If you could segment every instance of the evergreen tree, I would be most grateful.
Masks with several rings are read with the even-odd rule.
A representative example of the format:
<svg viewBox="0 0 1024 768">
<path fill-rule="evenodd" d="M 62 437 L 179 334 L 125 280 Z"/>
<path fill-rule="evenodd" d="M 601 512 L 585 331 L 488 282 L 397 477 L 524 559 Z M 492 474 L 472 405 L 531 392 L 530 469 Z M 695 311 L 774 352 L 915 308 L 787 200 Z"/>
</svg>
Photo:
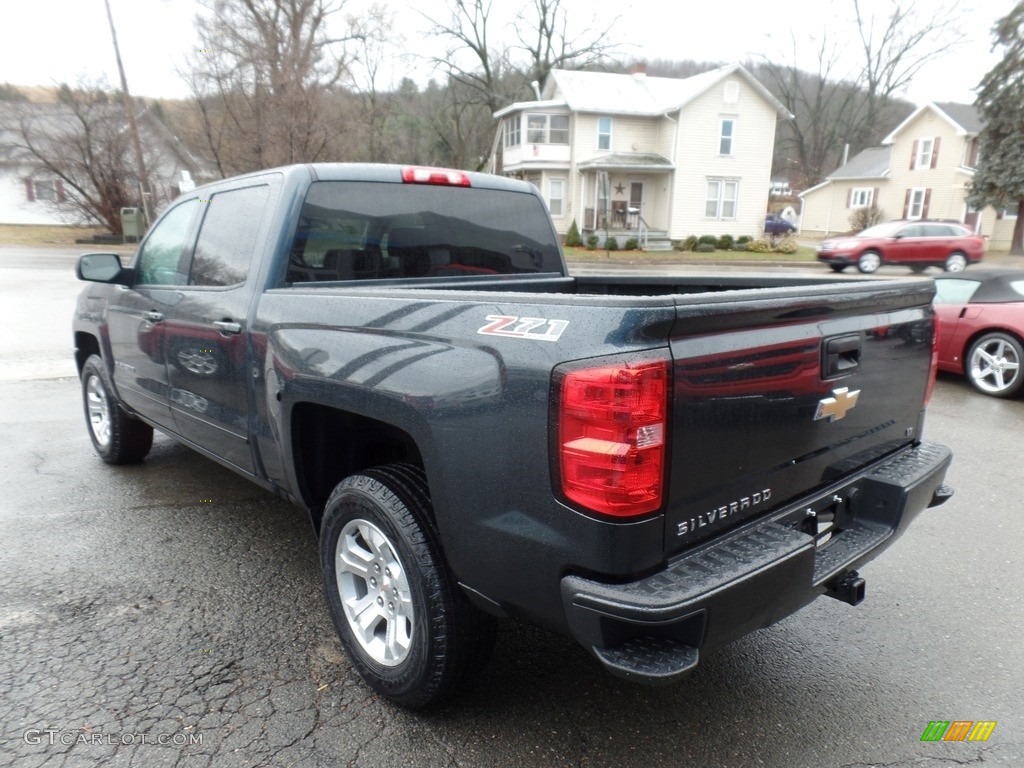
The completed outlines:
<svg viewBox="0 0 1024 768">
<path fill-rule="evenodd" d="M 977 210 L 989 205 L 997 209 L 1016 208 L 1017 217 L 1011 242 L 1010 254 L 1024 255 L 1024 0 L 1020 0 L 1008 15 L 997 21 L 993 30 L 996 45 L 1005 47 L 1003 58 L 981 81 L 977 104 L 985 125 L 980 134 L 980 155 L 967 202 Z"/>
</svg>

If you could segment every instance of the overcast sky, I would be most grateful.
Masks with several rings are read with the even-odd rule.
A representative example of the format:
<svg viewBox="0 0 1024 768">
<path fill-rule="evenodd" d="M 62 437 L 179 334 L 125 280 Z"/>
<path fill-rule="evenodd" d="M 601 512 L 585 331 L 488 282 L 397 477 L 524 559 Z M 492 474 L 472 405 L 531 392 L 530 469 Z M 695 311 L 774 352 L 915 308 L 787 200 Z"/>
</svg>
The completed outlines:
<svg viewBox="0 0 1024 768">
<path fill-rule="evenodd" d="M 654 59 L 734 62 L 767 58 L 787 64 L 792 58 L 794 37 L 804 69 L 816 68 L 814 37 L 826 28 L 829 40 L 846 41 L 846 54 L 852 63 L 857 52 L 849 0 L 793 0 L 771 3 L 760 0 L 705 1 L 683 0 L 562 0 L 572 11 L 574 22 L 603 26 L 609 18 L 618 17 L 613 38 L 622 45 L 623 55 Z M 103 0 L 6 0 L 0 34 L 0 81 L 21 85 L 49 85 L 105 76 L 111 85 L 118 82 Z M 188 91 L 175 70 L 183 65 L 185 56 L 199 47 L 193 26 L 198 0 L 110 0 L 131 92 L 142 97 L 183 97 Z M 915 102 L 937 101 L 974 102 L 973 88 L 999 57 L 990 51 L 992 23 L 1013 8 L 1014 0 L 961 0 L 960 46 L 924 68 L 904 96 Z M 396 34 L 404 39 L 404 50 L 426 55 L 440 53 L 442 44 L 425 36 L 429 27 L 419 10 L 439 19 L 448 18 L 444 0 L 386 3 L 395 14 Z M 424 85 L 432 72 L 425 62 L 397 58 L 392 62 L 395 79 L 406 74 Z M 369 0 L 346 0 L 345 10 L 357 13 Z M 890 0 L 861 0 L 862 5 L 884 8 Z M 520 2 L 494 0 L 495 6 L 519 7 Z M 938 0 L 917 0 L 922 7 L 932 7 Z"/>
</svg>

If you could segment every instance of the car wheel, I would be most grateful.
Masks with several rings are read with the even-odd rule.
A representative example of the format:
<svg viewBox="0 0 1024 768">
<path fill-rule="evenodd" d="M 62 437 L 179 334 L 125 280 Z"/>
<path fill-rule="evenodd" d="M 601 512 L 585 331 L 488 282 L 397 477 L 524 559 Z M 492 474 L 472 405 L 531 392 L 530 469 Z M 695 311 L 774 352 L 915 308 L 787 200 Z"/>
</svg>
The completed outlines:
<svg viewBox="0 0 1024 768">
<path fill-rule="evenodd" d="M 840 273 L 844 271 L 847 265 L 841 264 L 830 264 L 830 269 L 835 272 Z"/>
<path fill-rule="evenodd" d="M 1024 380 L 1021 374 L 1021 362 L 1024 357 L 1024 349 L 1018 339 L 1008 334 L 1000 332 L 992 332 L 981 337 L 971 345 L 967 358 L 967 372 L 970 383 L 982 393 L 998 397 L 1011 397 L 1019 391 Z"/>
<path fill-rule="evenodd" d="M 947 272 L 959 272 L 964 270 L 967 265 L 967 258 L 962 252 L 953 252 L 945 261 L 944 267 Z"/>
<path fill-rule="evenodd" d="M 877 271 L 881 265 L 882 261 L 880 254 L 877 251 L 869 250 L 860 255 L 857 264 L 858 269 L 863 273 L 869 274 Z"/>
<path fill-rule="evenodd" d="M 136 463 L 144 459 L 152 447 L 153 427 L 128 415 L 112 396 L 113 389 L 104 363 L 98 355 L 92 355 L 86 360 L 81 373 L 83 404 L 89 435 L 95 450 L 102 460 L 111 464 L 125 464 Z"/>
<path fill-rule="evenodd" d="M 447 568 L 432 520 L 432 510 L 422 469 L 410 465 L 396 464 L 373 468 L 347 478 L 336 486 L 327 502 L 321 527 L 320 550 L 325 592 L 333 623 L 356 672 L 378 693 L 398 704 L 415 709 L 444 700 L 471 679 L 485 663 L 495 642 L 496 620 L 470 603 Z"/>
</svg>

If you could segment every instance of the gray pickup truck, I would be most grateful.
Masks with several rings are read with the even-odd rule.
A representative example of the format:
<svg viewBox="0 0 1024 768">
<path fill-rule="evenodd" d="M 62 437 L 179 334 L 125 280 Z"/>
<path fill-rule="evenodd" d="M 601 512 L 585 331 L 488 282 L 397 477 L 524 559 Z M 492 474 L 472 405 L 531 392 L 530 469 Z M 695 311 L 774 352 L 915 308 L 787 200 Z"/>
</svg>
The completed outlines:
<svg viewBox="0 0 1024 768">
<path fill-rule="evenodd" d="M 143 460 L 155 428 L 308 510 L 318 537 L 327 607 L 354 668 L 380 694 L 411 708 L 438 702 L 475 675 L 492 648 L 496 617 L 516 617 L 573 637 L 613 674 L 646 683 L 674 682 L 696 668 L 701 652 L 778 621 L 823 594 L 857 605 L 866 590 L 857 570 L 895 540 L 919 512 L 950 497 L 943 480 L 952 455 L 945 447 L 921 441 L 923 420 L 935 368 L 931 281 L 783 277 L 571 277 L 542 198 L 527 182 L 457 171 L 392 166 L 325 164 L 286 167 L 219 182 L 183 195 L 162 213 L 127 266 L 114 254 L 86 254 L 77 267 L 85 286 L 72 323 L 88 433 L 99 456 L 111 465 Z"/>
</svg>

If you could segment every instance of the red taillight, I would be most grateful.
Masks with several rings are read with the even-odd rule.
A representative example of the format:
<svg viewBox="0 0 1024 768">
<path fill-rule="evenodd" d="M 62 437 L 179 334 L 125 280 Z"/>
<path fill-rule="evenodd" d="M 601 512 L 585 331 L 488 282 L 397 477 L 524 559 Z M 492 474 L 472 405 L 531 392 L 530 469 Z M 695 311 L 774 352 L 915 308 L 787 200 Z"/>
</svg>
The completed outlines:
<svg viewBox="0 0 1024 768">
<path fill-rule="evenodd" d="M 568 372 L 561 383 L 558 442 L 562 491 L 568 499 L 596 512 L 619 517 L 642 515 L 662 506 L 667 423 L 668 365 L 667 360 L 582 369 Z"/>
<path fill-rule="evenodd" d="M 928 405 L 935 387 L 938 368 L 939 346 L 939 328 L 940 322 L 938 313 L 933 314 L 933 331 L 932 348 L 930 364 L 929 377 L 926 389 L 924 404 Z"/>
<path fill-rule="evenodd" d="M 403 167 L 402 172 L 403 182 L 408 183 L 467 187 L 471 186 L 469 176 L 463 171 L 439 168 L 425 167 Z"/>
</svg>

